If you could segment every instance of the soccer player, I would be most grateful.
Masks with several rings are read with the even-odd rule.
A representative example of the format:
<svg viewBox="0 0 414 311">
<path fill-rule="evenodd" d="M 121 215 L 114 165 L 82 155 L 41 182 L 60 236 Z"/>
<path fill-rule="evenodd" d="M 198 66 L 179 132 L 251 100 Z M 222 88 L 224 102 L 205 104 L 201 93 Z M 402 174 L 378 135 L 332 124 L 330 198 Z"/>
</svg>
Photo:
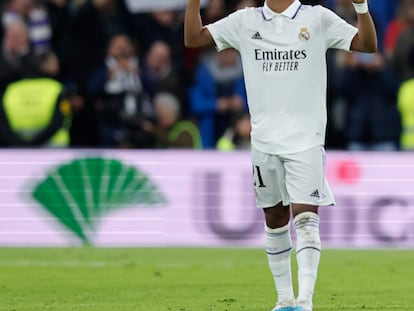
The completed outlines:
<svg viewBox="0 0 414 311">
<path fill-rule="evenodd" d="M 252 159 L 253 165 L 257 208 L 263 208 L 265 217 L 265 246 L 271 271 L 276 285 L 278 301 L 273 311 L 312 311 L 313 297 L 320 257 L 321 247 L 318 210 L 318 206 L 334 204 L 334 200 L 324 175 L 325 159 L 324 147 L 326 123 L 326 50 L 332 48 L 365 52 L 375 52 L 377 48 L 376 30 L 369 12 L 367 0 L 351 0 L 358 15 L 358 26 L 354 27 L 323 6 L 305 6 L 298 0 L 266 0 L 263 7 L 242 9 L 214 23 L 203 27 L 200 15 L 200 0 L 188 0 L 185 18 L 185 44 L 189 47 L 199 47 L 213 45 L 219 50 L 234 48 L 241 53 L 251 119 Z M 297 237 L 296 252 L 298 267 L 298 296 L 295 300 L 292 282 L 290 257 L 292 248 L 290 225 L 291 213 Z"/>
</svg>

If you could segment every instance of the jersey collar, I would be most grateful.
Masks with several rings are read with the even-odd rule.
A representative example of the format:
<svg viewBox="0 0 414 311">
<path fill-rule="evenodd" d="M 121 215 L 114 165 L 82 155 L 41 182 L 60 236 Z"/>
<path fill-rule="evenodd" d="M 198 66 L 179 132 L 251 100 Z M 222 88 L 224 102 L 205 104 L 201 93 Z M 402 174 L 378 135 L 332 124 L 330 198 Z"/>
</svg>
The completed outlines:
<svg viewBox="0 0 414 311">
<path fill-rule="evenodd" d="M 295 0 L 286 10 L 281 13 L 277 13 L 270 9 L 267 4 L 267 1 L 265 1 L 262 12 L 265 20 L 270 20 L 276 16 L 284 16 L 288 18 L 293 19 L 295 18 L 301 6 L 301 2 L 299 0 Z"/>
</svg>

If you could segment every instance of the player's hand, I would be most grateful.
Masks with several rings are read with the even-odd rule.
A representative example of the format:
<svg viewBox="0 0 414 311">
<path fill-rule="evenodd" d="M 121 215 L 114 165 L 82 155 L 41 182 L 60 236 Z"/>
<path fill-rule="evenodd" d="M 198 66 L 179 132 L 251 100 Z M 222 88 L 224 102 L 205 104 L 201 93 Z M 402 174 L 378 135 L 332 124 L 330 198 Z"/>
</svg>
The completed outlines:
<svg viewBox="0 0 414 311">
<path fill-rule="evenodd" d="M 365 2 L 366 1 L 368 0 L 353 0 L 353 3 L 360 4 Z"/>
</svg>

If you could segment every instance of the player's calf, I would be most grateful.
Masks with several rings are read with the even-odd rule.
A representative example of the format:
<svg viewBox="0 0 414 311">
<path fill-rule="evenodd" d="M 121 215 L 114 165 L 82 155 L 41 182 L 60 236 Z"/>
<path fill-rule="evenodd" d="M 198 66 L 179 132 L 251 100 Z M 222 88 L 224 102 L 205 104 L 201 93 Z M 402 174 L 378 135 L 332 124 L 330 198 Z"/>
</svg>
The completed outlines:
<svg viewBox="0 0 414 311">
<path fill-rule="evenodd" d="M 305 212 L 297 215 L 294 219 L 294 229 L 295 227 L 297 237 L 296 252 L 298 267 L 298 276 L 299 292 L 297 300 L 299 304 L 304 306 L 303 310 L 312 310 L 312 302 L 315 284 L 316 282 L 321 250 L 321 243 L 319 231 L 319 226 L 320 220 L 318 214 L 311 212 Z"/>
</svg>

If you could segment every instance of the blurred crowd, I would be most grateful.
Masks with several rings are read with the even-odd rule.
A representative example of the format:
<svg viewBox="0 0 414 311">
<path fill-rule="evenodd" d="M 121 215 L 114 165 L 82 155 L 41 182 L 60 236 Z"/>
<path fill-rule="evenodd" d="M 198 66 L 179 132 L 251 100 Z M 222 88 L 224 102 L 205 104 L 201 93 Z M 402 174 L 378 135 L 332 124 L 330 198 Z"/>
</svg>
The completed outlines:
<svg viewBox="0 0 414 311">
<path fill-rule="evenodd" d="M 65 147 L 88 148 L 181 148 L 230 150 L 250 148 L 250 125 L 241 62 L 238 52 L 230 49 L 218 53 L 213 49 L 186 49 L 183 43 L 183 27 L 184 11 L 160 9 L 150 12 L 135 12 L 125 1 L 115 0 L 1 0 L 0 109 L 0 147 Z M 327 148 L 353 150 L 414 150 L 414 0 L 370 0 L 370 7 L 377 26 L 380 49 L 376 54 L 348 53 L 333 50 L 328 53 L 328 125 Z M 209 0 L 202 10 L 203 23 L 211 23 L 240 8 L 263 5 L 263 0 Z M 356 16 L 350 0 L 301 1 L 305 4 L 322 4 L 329 7 L 350 23 L 356 23 Z"/>
</svg>

